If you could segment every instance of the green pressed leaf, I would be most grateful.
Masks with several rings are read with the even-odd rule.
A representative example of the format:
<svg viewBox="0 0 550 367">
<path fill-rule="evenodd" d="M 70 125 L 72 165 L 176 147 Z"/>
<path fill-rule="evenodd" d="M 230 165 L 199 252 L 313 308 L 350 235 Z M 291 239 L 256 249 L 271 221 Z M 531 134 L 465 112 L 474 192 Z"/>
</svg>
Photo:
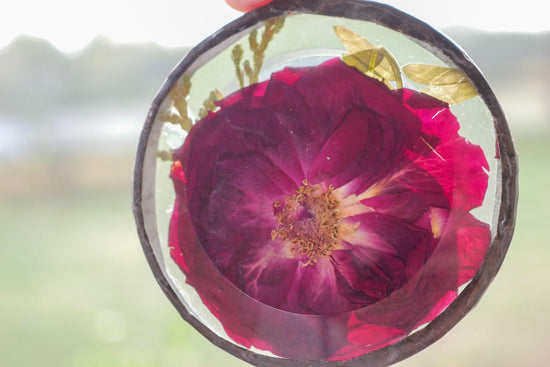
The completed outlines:
<svg viewBox="0 0 550 367">
<path fill-rule="evenodd" d="M 335 26 L 334 30 L 336 34 L 340 40 L 344 45 L 350 54 L 353 54 L 365 50 L 376 48 L 376 46 L 368 41 L 364 38 L 358 34 L 342 26 Z"/>
<path fill-rule="evenodd" d="M 391 82 L 395 81 L 397 88 L 402 88 L 402 81 L 398 64 L 390 53 L 384 48 L 380 47 L 361 51 L 350 55 L 343 55 L 343 60 L 346 64 L 355 68 L 367 75 L 377 79 L 385 83 L 388 87 L 393 89 L 394 87 Z"/>
<path fill-rule="evenodd" d="M 473 86 L 470 82 L 464 82 L 460 83 L 443 85 L 433 85 L 428 87 L 421 90 L 421 92 L 429 95 L 436 98 L 449 104 L 454 104 L 462 102 L 477 96 L 478 94 L 477 90 Z"/>
<path fill-rule="evenodd" d="M 416 82 L 427 85 L 441 85 L 462 83 L 468 80 L 465 74 L 460 69 L 454 68 L 450 68 L 441 66 L 424 64 L 408 64 L 402 68 L 407 77 Z"/>
</svg>

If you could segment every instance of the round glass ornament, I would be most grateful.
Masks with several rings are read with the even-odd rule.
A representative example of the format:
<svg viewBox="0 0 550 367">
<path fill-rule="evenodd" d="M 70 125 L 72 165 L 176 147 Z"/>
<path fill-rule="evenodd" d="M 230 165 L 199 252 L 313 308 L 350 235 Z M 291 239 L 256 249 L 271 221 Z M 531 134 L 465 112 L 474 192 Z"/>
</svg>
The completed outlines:
<svg viewBox="0 0 550 367">
<path fill-rule="evenodd" d="M 389 6 L 365 1 L 276 0 L 233 21 L 190 51 L 174 70 L 154 100 L 141 135 L 134 178 L 134 212 L 142 246 L 157 281 L 183 318 L 217 346 L 256 366 L 311 366 L 315 365 L 386 366 L 414 354 L 443 336 L 476 304 L 500 268 L 513 234 L 517 196 L 517 160 L 506 121 L 495 96 L 477 68 L 456 45 L 426 24 Z"/>
</svg>

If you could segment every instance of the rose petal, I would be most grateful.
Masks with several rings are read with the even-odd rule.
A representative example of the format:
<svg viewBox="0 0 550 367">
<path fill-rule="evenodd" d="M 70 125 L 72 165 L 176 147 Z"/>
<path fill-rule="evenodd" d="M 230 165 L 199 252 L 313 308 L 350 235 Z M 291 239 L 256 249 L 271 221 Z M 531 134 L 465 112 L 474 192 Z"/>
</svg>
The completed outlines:
<svg viewBox="0 0 550 367">
<path fill-rule="evenodd" d="M 220 100 L 216 101 L 216 105 L 222 108 L 225 108 L 232 105 L 244 100 L 248 106 L 255 107 L 259 106 L 261 100 L 265 92 L 267 86 L 267 82 L 263 82 L 261 83 L 255 84 L 242 88 L 236 92 L 231 94 Z"/>
<path fill-rule="evenodd" d="M 380 126 L 376 126 L 378 122 L 377 116 L 368 111 L 361 111 L 353 107 L 344 117 L 342 121 L 327 138 L 307 172 L 307 176 L 311 183 L 316 183 L 331 179 L 330 183 L 337 188 L 351 179 L 345 175 L 346 170 L 350 170 L 350 165 L 356 165 L 360 162 L 374 163 L 375 159 L 368 157 L 368 153 L 381 149 L 381 145 Z M 374 146 L 370 145 L 371 141 L 375 142 Z M 355 173 L 352 178 L 356 177 L 358 173 Z M 345 177 L 338 177 L 341 173 Z M 371 140 L 368 138 L 370 133 Z"/>
<path fill-rule="evenodd" d="M 300 73 L 293 74 L 291 70 L 285 68 L 285 72 L 274 73 L 273 79 L 269 81 L 264 98 L 262 100 L 262 107 L 270 110 L 277 118 L 279 123 L 289 134 L 302 167 L 309 167 L 313 161 L 323 139 L 320 131 L 313 126 L 303 123 L 303 121 L 313 121 L 314 118 L 304 98 L 296 89 L 291 86 L 288 75 L 295 76 L 302 76 Z"/>
<path fill-rule="evenodd" d="M 243 259 L 248 256 L 249 249 L 264 246 L 271 242 L 271 232 L 277 225 L 276 217 L 272 214 L 274 201 L 283 199 L 287 193 L 295 190 L 297 185 L 269 160 L 264 156 L 258 153 L 251 153 L 218 162 L 215 166 L 215 174 L 212 179 L 217 181 L 212 184 L 212 190 L 208 200 L 200 201 L 192 197 L 189 204 L 192 211 L 196 229 L 203 246 L 210 257 L 223 273 L 236 284 L 238 283 L 238 268 Z"/>
<path fill-rule="evenodd" d="M 230 159 L 240 154 L 251 152 L 261 153 L 270 159 L 273 163 L 296 181 L 301 182 L 305 176 L 296 153 L 295 146 L 288 130 L 278 122 L 277 116 L 267 109 L 263 108 L 246 108 L 245 101 L 240 101 L 223 110 L 223 115 L 213 114 L 197 123 L 192 130 L 183 147 L 175 152 L 174 158 L 182 162 L 189 184 L 188 189 L 194 191 L 196 183 L 201 187 L 211 181 L 210 176 L 215 174 L 214 167 L 220 160 Z"/>
<path fill-rule="evenodd" d="M 348 219 L 348 221 L 359 224 L 357 230 L 343 239 L 349 244 L 344 250 L 334 251 L 332 255 L 335 268 L 346 282 L 348 287 L 340 286 L 340 292 L 355 303 L 354 309 L 367 306 L 390 296 L 407 281 L 407 275 L 411 275 L 407 264 L 414 263 L 419 264 L 416 273 L 421 271 L 423 263 L 411 258 L 417 253 L 416 248 L 424 244 L 429 232 L 423 229 L 398 220 L 392 217 L 381 215 L 377 213 L 366 213 Z"/>
<path fill-rule="evenodd" d="M 415 144 L 418 147 L 424 147 L 424 153 L 411 152 L 406 156 L 432 175 L 441 185 L 453 208 L 465 210 L 469 210 L 482 205 L 488 183 L 488 174 L 489 168 L 484 153 L 480 147 L 469 142 L 458 134 L 459 126 L 458 120 L 451 112 L 446 104 L 430 96 L 404 89 L 394 93 L 397 98 L 403 100 L 406 107 L 423 121 L 422 135 Z M 440 141 L 436 145 L 434 141 Z"/>
<path fill-rule="evenodd" d="M 249 252 L 243 257 L 243 261 L 235 268 L 238 282 L 237 286 L 251 296 L 263 303 L 272 307 L 290 312 L 305 313 L 300 310 L 293 310 L 288 307 L 288 301 L 289 293 L 295 282 L 300 265 L 297 259 L 288 256 L 283 246 L 278 243 L 272 241 L 268 245 L 258 248 L 249 248 Z"/>
<path fill-rule="evenodd" d="M 420 244 L 429 233 L 424 229 L 402 221 L 394 217 L 375 212 L 371 212 L 352 217 L 346 218 L 346 222 L 358 225 L 357 229 L 354 233 L 344 237 L 344 240 L 352 245 L 359 246 L 363 249 L 382 252 L 393 255 L 405 260 L 410 252 Z"/>
<path fill-rule="evenodd" d="M 273 74 L 270 82 L 273 82 L 275 80 L 281 81 L 290 86 L 294 85 L 294 83 L 300 79 L 305 73 L 311 69 L 311 67 L 287 67 Z"/>
<path fill-rule="evenodd" d="M 349 325 L 350 332 L 348 338 L 351 344 L 347 345 L 337 352 L 329 360 L 335 361 L 352 359 L 394 343 L 405 337 L 405 332 L 402 330 L 380 325 L 367 324 L 357 319 L 353 313 L 350 318 Z"/>
<path fill-rule="evenodd" d="M 294 88 L 303 95 L 315 120 L 310 122 L 320 131 L 326 135 L 346 116 L 350 109 L 355 106 L 361 109 L 367 109 L 400 126 L 402 137 L 415 137 L 420 130 L 421 123 L 415 116 L 402 107 L 401 103 L 395 99 L 387 97 L 389 92 L 386 86 L 375 79 L 367 77 L 356 69 L 347 65 L 340 59 L 332 59 L 319 66 L 310 69 L 294 84 Z M 331 92 L 327 93 L 327 85 Z"/>
<path fill-rule="evenodd" d="M 215 267 L 200 245 L 194 232 L 188 209 L 185 205 L 186 196 L 183 192 L 176 200 L 171 222 L 169 241 L 171 256 L 186 275 L 186 282 L 195 288 L 201 299 L 215 317 L 219 319 L 230 338 L 247 348 L 254 347 L 265 350 L 286 358 L 321 360 L 328 358 L 337 350 L 341 349 L 346 342 L 347 328 L 347 316 L 321 317 L 288 313 L 265 305 L 253 299 L 232 285 Z"/>
<path fill-rule="evenodd" d="M 431 207 L 449 208 L 449 201 L 438 182 L 426 171 L 412 163 L 404 160 L 402 164 L 391 176 L 382 179 L 369 188 L 366 192 L 358 194 L 362 204 L 373 209 L 377 212 L 382 214 L 389 215 L 411 224 L 415 222 Z"/>
<path fill-rule="evenodd" d="M 317 264 L 303 267 L 299 271 L 301 272 L 298 286 L 293 289 L 293 293 L 289 295 L 289 302 L 297 303 L 302 312 L 320 315 L 325 315 L 342 314 L 354 309 L 355 305 L 351 304 L 349 299 L 339 293 L 340 288 L 339 283 L 343 279 L 339 279 L 330 259 L 325 257 L 318 260 Z"/>
<path fill-rule="evenodd" d="M 463 211 L 440 209 L 432 209 L 415 224 L 432 231 L 432 237 L 424 244 L 417 249 L 427 249 L 413 256 L 417 260 L 424 258 L 424 264 L 420 271 L 408 271 L 408 282 L 397 291 L 393 293 L 392 297 L 355 312 L 357 318 L 367 323 L 378 323 L 384 319 L 384 325 L 410 331 L 422 324 L 430 321 L 446 308 L 456 295 L 458 287 L 473 276 L 470 270 L 479 268 L 479 261 L 484 255 L 490 242 L 490 237 L 487 225 L 474 219 L 471 214 Z M 469 258 L 465 263 L 458 259 Z M 472 241 L 464 241 L 465 238 L 476 239 Z M 477 256 L 469 257 L 475 252 Z"/>
</svg>

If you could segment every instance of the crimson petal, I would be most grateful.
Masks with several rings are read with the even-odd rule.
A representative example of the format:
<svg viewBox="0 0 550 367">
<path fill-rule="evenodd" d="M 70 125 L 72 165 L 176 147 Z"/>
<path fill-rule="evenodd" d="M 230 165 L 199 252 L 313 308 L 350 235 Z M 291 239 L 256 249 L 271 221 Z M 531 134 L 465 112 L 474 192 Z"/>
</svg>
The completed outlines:
<svg viewBox="0 0 550 367">
<path fill-rule="evenodd" d="M 397 291 L 393 293 L 392 297 L 355 312 L 357 318 L 367 323 L 378 324 L 381 320 L 385 320 L 384 325 L 409 331 L 434 318 L 453 300 L 459 287 L 473 276 L 471 268 L 479 269 L 480 263 L 488 248 L 490 233 L 488 226 L 474 218 L 471 214 L 466 212 L 442 209 L 432 209 L 418 221 L 417 225 L 431 231 L 433 235 L 425 239 L 425 244 L 416 248 L 414 258 L 422 260 L 423 266 L 419 272 L 418 269 L 407 270 L 407 276 L 408 282 Z M 464 256 L 458 254 L 462 254 L 470 260 L 463 262 L 458 260 Z M 469 237 L 472 241 L 463 242 L 465 237 Z M 460 274 L 472 275 L 467 278 Z M 470 256 L 473 252 L 478 256 Z M 407 304 L 414 305 L 407 308 Z"/>
<path fill-rule="evenodd" d="M 379 213 L 392 216 L 408 223 L 415 223 L 430 207 L 449 208 L 450 203 L 441 186 L 431 174 L 408 160 L 403 160 L 400 166 L 390 175 L 382 179 L 375 184 L 376 188 L 372 194 L 361 200 L 362 204 L 373 209 Z"/>
<path fill-rule="evenodd" d="M 446 104 L 428 95 L 416 93 L 409 90 L 403 89 L 395 92 L 396 98 L 403 101 L 405 106 L 423 121 L 422 132 L 415 144 L 417 148 L 416 152 L 411 150 L 407 155 L 414 163 L 431 174 L 441 185 L 453 208 L 465 210 L 469 210 L 482 205 L 488 183 L 488 164 L 484 154 L 480 147 L 469 142 L 463 137 L 458 134 L 459 126 L 458 120 L 451 112 Z M 419 147 L 423 147 L 423 151 L 419 153 Z"/>
<path fill-rule="evenodd" d="M 223 273 L 236 284 L 240 283 L 240 276 L 239 266 L 245 259 L 250 258 L 249 253 L 251 249 L 268 245 L 271 241 L 271 230 L 278 224 L 273 214 L 273 202 L 295 189 L 296 184 L 264 156 L 258 153 L 237 156 L 233 159 L 219 162 L 216 167 L 215 183 L 208 201 L 201 202 L 190 199 L 190 207 L 194 209 L 196 213 L 193 217 L 197 231 L 203 247 L 210 257 Z M 202 222 L 198 222 L 196 218 L 207 218 Z"/>
<path fill-rule="evenodd" d="M 305 98 L 291 85 L 296 81 L 292 78 L 302 77 L 304 70 L 286 68 L 281 72 L 275 74 L 268 84 L 261 103 L 262 107 L 268 109 L 277 116 L 278 122 L 289 133 L 298 157 L 303 167 L 309 167 L 315 157 L 315 153 L 319 150 L 323 138 L 320 131 L 313 126 L 307 124 L 303 124 L 303 121 L 313 121 L 314 117 L 311 112 Z"/>
<path fill-rule="evenodd" d="M 171 250 L 171 256 L 186 276 L 186 282 L 194 287 L 208 309 L 219 319 L 228 335 L 234 340 L 245 347 L 255 347 L 289 358 L 319 360 L 327 359 L 346 344 L 348 314 L 329 317 L 321 317 L 288 313 L 266 305 L 248 296 L 229 282 L 217 269 L 204 251 L 195 234 L 189 211 L 185 203 L 187 198 L 185 193 L 181 193 L 176 200 L 170 227 L 169 246 Z"/>
<path fill-rule="evenodd" d="M 418 253 L 417 248 L 425 244 L 426 237 L 431 235 L 428 231 L 399 220 L 393 217 L 371 212 L 348 218 L 347 221 L 359 223 L 358 231 L 350 236 L 346 237 L 346 241 L 351 245 L 349 253 L 350 263 L 337 267 L 349 282 L 356 295 L 358 291 L 364 293 L 369 301 L 363 304 L 365 306 L 390 296 L 403 285 L 412 274 L 406 273 L 407 267 L 414 263 L 420 263 L 412 258 Z M 421 266 L 416 271 L 420 271 Z"/>
<path fill-rule="evenodd" d="M 356 69 L 345 65 L 341 59 L 332 59 L 314 68 L 309 69 L 300 79 L 295 82 L 294 87 L 304 98 L 314 118 L 311 122 L 323 135 L 328 137 L 348 114 L 351 109 L 355 107 L 363 110 L 367 110 L 381 117 L 393 126 L 390 128 L 399 130 L 399 134 L 394 134 L 398 139 L 393 147 L 399 150 L 405 148 L 420 131 L 422 123 L 416 116 L 405 109 L 397 99 L 388 98 L 389 90 L 384 84 L 375 79 L 366 77 Z M 326 85 L 330 85 L 331 93 L 326 93 Z"/>
</svg>

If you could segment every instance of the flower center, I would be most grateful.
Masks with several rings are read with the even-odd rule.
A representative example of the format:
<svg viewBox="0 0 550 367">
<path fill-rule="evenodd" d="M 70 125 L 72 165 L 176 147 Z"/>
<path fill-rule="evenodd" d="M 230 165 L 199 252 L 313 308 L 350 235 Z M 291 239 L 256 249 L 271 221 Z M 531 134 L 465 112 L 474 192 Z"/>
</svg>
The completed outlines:
<svg viewBox="0 0 550 367">
<path fill-rule="evenodd" d="M 293 255 L 306 255 L 309 261 L 302 266 L 313 265 L 322 257 L 330 255 L 339 245 L 342 232 L 342 216 L 340 212 L 340 203 L 333 191 L 334 189 L 331 184 L 326 192 L 320 185 L 310 185 L 305 179 L 302 186 L 298 187 L 295 193 L 287 197 L 283 203 L 275 201 L 273 205 L 278 222 L 277 228 L 272 230 L 271 236 L 273 240 L 278 238 L 291 244 L 290 250 Z"/>
</svg>

